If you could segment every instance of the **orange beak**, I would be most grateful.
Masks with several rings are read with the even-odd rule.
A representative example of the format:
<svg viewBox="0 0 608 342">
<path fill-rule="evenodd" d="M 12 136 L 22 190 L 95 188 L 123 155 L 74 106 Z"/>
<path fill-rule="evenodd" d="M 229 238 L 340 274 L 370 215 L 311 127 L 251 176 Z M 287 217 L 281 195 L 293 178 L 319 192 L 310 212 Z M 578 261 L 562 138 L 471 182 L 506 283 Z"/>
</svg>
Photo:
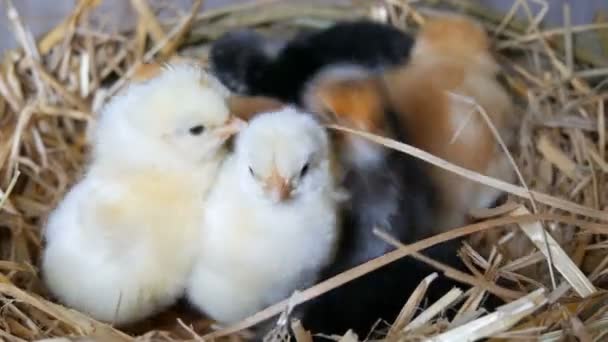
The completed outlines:
<svg viewBox="0 0 608 342">
<path fill-rule="evenodd" d="M 291 184 L 287 182 L 282 182 L 274 192 L 277 195 L 274 195 L 275 199 L 277 199 L 281 202 L 286 200 L 290 197 L 292 190 Z"/>
<path fill-rule="evenodd" d="M 221 139 L 226 140 L 235 134 L 236 134 L 247 125 L 245 121 L 235 117 L 232 117 L 225 125 L 216 129 L 216 133 L 218 134 Z"/>
<path fill-rule="evenodd" d="M 282 202 L 288 199 L 291 195 L 293 189 L 290 181 L 287 180 L 281 176 L 275 168 L 266 182 L 266 190 L 270 195 L 274 202 Z"/>
</svg>

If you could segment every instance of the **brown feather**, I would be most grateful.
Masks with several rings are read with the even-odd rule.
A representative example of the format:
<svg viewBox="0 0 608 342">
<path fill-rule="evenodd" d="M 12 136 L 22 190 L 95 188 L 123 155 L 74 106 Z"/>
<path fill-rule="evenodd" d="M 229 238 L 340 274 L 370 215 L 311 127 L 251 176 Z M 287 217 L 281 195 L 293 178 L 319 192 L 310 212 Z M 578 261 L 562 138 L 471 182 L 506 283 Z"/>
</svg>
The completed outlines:
<svg viewBox="0 0 608 342">
<path fill-rule="evenodd" d="M 484 109 L 501 134 L 508 138 L 513 120 L 513 110 L 511 101 L 506 92 L 495 79 L 496 63 L 492 58 L 487 36 L 477 24 L 463 18 L 448 17 L 429 22 L 417 37 L 415 52 L 409 64 L 386 72 L 379 78 L 371 74 L 366 78 L 348 79 L 326 79 L 313 89 L 311 103 L 325 113 L 331 113 L 342 123 L 380 135 L 389 135 L 385 110 L 391 108 L 396 111 L 411 144 L 457 165 L 491 176 L 511 181 L 512 171 L 485 121 L 474 105 L 449 94 L 454 93 L 471 99 Z M 476 184 L 437 167 L 429 166 L 429 171 L 442 196 L 444 222 L 439 225 L 443 229 L 463 224 L 467 213 L 478 204 L 486 205 L 484 198 L 494 197 L 494 190 Z M 338 144 L 344 143 L 339 139 Z"/>
<path fill-rule="evenodd" d="M 236 94 L 228 97 L 227 103 L 231 114 L 243 120 L 248 121 L 257 115 L 263 113 L 278 110 L 285 106 L 285 104 L 277 100 L 268 97 L 258 96 L 250 96 L 236 95 Z"/>
<path fill-rule="evenodd" d="M 131 78 L 131 82 L 144 82 L 153 78 L 159 75 L 162 71 L 161 64 L 155 63 L 145 63 L 136 68 Z"/>
</svg>

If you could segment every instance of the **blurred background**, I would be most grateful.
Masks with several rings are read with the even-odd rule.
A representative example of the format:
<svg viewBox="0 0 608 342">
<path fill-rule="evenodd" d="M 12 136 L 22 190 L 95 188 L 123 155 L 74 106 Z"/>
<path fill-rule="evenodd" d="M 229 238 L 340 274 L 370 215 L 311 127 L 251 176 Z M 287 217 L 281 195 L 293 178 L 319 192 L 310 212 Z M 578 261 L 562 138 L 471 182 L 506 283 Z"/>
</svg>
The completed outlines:
<svg viewBox="0 0 608 342">
<path fill-rule="evenodd" d="M 47 31 L 53 27 L 73 9 L 77 0 L 12 0 L 23 20 L 33 32 L 37 36 Z M 599 18 L 608 19 L 608 0 L 526 0 L 533 8 L 535 4 L 550 3 L 550 8 L 546 18 L 546 25 L 563 25 L 563 4 L 569 4 L 571 9 L 571 20 L 573 25 L 588 24 Z M 111 22 L 105 24 L 126 29 L 133 20 L 133 12 L 131 6 L 131 1 L 121 0 L 103 0 L 100 8 L 107 13 L 111 13 L 107 17 Z M 0 53 L 6 49 L 14 47 L 15 43 L 6 15 L 6 11 L 3 0 L 0 10 Z M 505 13 L 513 4 L 515 0 L 461 0 L 464 1 L 475 2 L 482 6 Z M 203 10 L 242 3 L 253 2 L 258 0 L 205 0 Z M 186 9 L 191 5 L 191 0 L 148 0 L 151 4 L 163 2 L 170 3 L 172 7 Z M 323 0 L 335 2 L 348 2 L 348 0 Z M 298 1 L 309 1 L 307 0 L 294 0 Z"/>
</svg>

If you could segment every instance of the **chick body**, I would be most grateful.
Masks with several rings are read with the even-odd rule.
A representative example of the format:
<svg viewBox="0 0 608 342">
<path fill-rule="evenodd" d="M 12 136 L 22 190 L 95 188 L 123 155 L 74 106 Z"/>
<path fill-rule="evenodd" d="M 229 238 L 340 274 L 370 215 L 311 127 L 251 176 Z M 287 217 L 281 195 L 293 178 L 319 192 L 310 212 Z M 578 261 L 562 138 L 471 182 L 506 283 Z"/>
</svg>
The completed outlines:
<svg viewBox="0 0 608 342">
<path fill-rule="evenodd" d="M 343 336 L 348 330 L 352 330 L 362 340 L 370 335 L 374 331 L 385 331 L 388 325 L 394 322 L 406 302 L 423 279 L 437 270 L 430 266 L 408 256 L 364 275 L 334 290 L 324 294 L 305 303 L 295 310 L 301 310 L 301 319 L 304 327 L 314 333 Z M 457 256 L 457 252 L 461 245 L 461 241 L 457 239 L 448 241 L 425 250 L 422 254 L 437 261 L 459 270 L 465 270 L 465 267 Z M 462 289 L 469 287 L 440 274 L 438 278 L 430 285 L 425 294 L 424 300 L 420 307 L 419 312 L 438 300 L 455 286 Z M 326 276 L 339 274 L 335 268 L 324 272 Z M 314 341 L 321 341 L 326 340 L 315 336 Z M 347 269 L 358 265 L 353 263 Z"/>
<path fill-rule="evenodd" d="M 347 125 L 373 133 L 400 139 L 394 132 L 401 131 L 408 135 L 408 143 L 460 166 L 507 181 L 513 181 L 514 174 L 506 156 L 500 148 L 482 115 L 476 111 L 475 102 L 485 109 L 491 121 L 508 145 L 513 141 L 514 125 L 512 103 L 507 93 L 495 78 L 500 68 L 490 54 L 488 39 L 484 31 L 474 23 L 464 18 L 450 17 L 432 21 L 423 27 L 417 38 L 408 63 L 380 74 L 374 73 L 356 66 L 348 68 L 332 67 L 319 74 L 310 84 L 304 97 L 308 109 L 317 112 L 331 112 Z M 441 218 L 433 231 L 442 231 L 464 224 L 470 209 L 491 206 L 500 194 L 498 190 L 474 183 L 443 169 L 428 165 L 426 170 L 439 194 L 439 211 Z M 370 160 L 359 146 L 376 146 L 357 137 L 346 136 L 347 143 L 345 151 L 352 160 Z"/>
<path fill-rule="evenodd" d="M 393 246 L 375 235 L 374 230 L 378 229 L 407 244 L 428 236 L 438 221 L 438 196 L 437 189 L 420 161 L 402 153 L 366 145 L 371 143 L 354 138 L 342 137 L 336 145 L 341 164 L 346 168 L 342 184 L 350 195 L 344 209 L 342 234 L 335 258 L 322 272 L 322 279 L 327 279 L 394 250 Z M 396 318 L 402 307 L 418 284 L 435 269 L 409 256 L 365 275 L 308 302 L 297 309 L 305 328 L 317 333 L 344 335 L 350 328 L 361 338 L 365 337 L 380 319 L 391 322 Z M 454 268 L 464 270 L 464 265 L 456 256 L 460 244 L 459 240 L 452 240 L 422 253 Z M 454 286 L 463 285 L 444 276 L 440 276 L 427 291 L 426 298 L 431 304 Z M 399 132 L 400 140 L 410 142 L 406 132 Z"/>
<path fill-rule="evenodd" d="M 82 180 L 75 185 L 50 215 L 44 231 L 45 244 L 42 261 L 43 278 L 49 289 L 62 303 L 89 314 L 96 319 L 121 325 L 138 321 L 172 304 L 183 292 L 197 249 L 195 244 L 202 213 L 202 203 L 224 156 L 223 143 L 234 127 L 228 126 L 229 115 L 225 103 L 226 90 L 208 78 L 197 68 L 185 65 L 170 66 L 158 76 L 146 82 L 131 85 L 121 94 L 110 100 L 101 114 L 94 142 L 92 160 Z M 195 134 L 203 124 L 207 131 Z"/>
<path fill-rule="evenodd" d="M 263 114 L 255 118 L 237 139 L 235 152 L 224 163 L 217 182 L 205 203 L 204 230 L 199 247 L 200 253 L 186 293 L 195 306 L 222 323 L 234 322 L 289 296 L 293 291 L 312 284 L 323 266 L 331 260 L 338 235 L 336 196 L 329 165 L 327 139 L 322 128 L 309 117 L 289 107 L 278 112 Z M 275 172 L 295 183 L 291 194 L 283 198 L 267 187 L 266 181 L 272 181 Z"/>
<path fill-rule="evenodd" d="M 191 245 L 191 241 L 197 233 L 197 218 L 202 200 L 201 183 L 166 173 L 141 173 L 130 179 L 117 179 L 116 175 L 103 176 L 96 170 L 90 172 L 66 197 L 50 218 L 47 226 L 44 259 L 42 267 L 46 284 L 59 300 L 67 305 L 88 313 L 99 320 L 121 324 L 135 322 L 169 305 L 183 293 L 184 283 L 196 251 Z"/>
<path fill-rule="evenodd" d="M 505 91 L 495 79 L 498 67 L 490 55 L 485 35 L 476 25 L 462 19 L 451 18 L 429 24 L 418 37 L 410 62 L 404 66 L 378 74 L 357 66 L 335 66 L 322 71 L 310 84 L 304 97 L 308 110 L 336 115 L 341 122 L 352 127 L 377 134 L 392 137 L 425 150 L 454 163 L 494 177 L 511 180 L 512 174 L 505 155 L 499 148 L 484 120 L 471 104 L 452 96 L 450 92 L 473 99 L 483 107 L 508 143 L 512 136 L 511 102 Z M 371 229 L 379 225 L 401 241 L 408 243 L 463 224 L 470 209 L 490 206 L 500 192 L 479 185 L 431 165 L 419 165 L 401 153 L 389 152 L 361 138 L 338 134 L 338 147 L 345 165 L 368 182 L 381 181 L 384 185 L 366 186 L 366 182 L 345 183 L 352 194 L 351 203 L 355 208 L 347 216 L 348 237 L 341 246 L 335 262 L 325 270 L 324 275 L 331 276 L 385 253 L 392 248 L 381 241 L 373 240 Z M 305 306 L 303 323 L 306 328 L 317 332 L 341 334 L 352 328 L 361 336 L 365 336 L 379 318 L 392 322 L 401 308 L 397 303 L 403 304 L 418 283 L 434 269 L 418 261 L 406 258 L 373 272 L 315 300 Z M 429 250 L 426 254 L 434 259 L 457 269 L 467 269 L 456 256 L 459 242 L 451 241 Z M 426 295 L 433 302 L 453 286 L 462 285 L 448 279 L 437 279 Z M 378 208 L 400 208 L 385 212 L 383 221 Z M 496 305 L 500 300 L 492 297 L 489 305 Z M 343 307 L 346 302 L 355 303 L 347 310 Z M 356 206 L 366 200 L 372 204 Z M 379 190 L 375 194 L 365 188 Z"/>
<path fill-rule="evenodd" d="M 482 115 L 473 104 L 477 103 L 485 110 L 490 120 L 508 146 L 512 145 L 515 125 L 512 100 L 496 78 L 500 69 L 490 52 L 489 39 L 481 27 L 468 19 L 457 17 L 448 17 L 431 21 L 423 27 L 417 38 L 410 63 L 403 69 L 387 73 L 385 80 L 390 99 L 394 107 L 400 109 L 402 120 L 409 130 L 414 145 L 460 166 L 509 182 L 514 181 L 514 173 L 506 154 L 501 149 Z M 456 227 L 465 223 L 467 213 L 476 208 L 484 208 L 493 204 L 501 192 L 495 189 L 466 180 L 451 172 L 431 166 L 429 170 L 442 195 L 443 217 L 438 228 L 442 230 Z"/>
<path fill-rule="evenodd" d="M 300 97 L 307 82 L 324 67 L 335 64 L 350 63 L 377 70 L 403 63 L 407 60 L 414 40 L 409 35 L 390 25 L 363 20 L 340 22 L 326 29 L 298 34 L 290 41 L 279 43 L 273 42 L 252 31 L 243 30 L 230 32 L 219 39 L 213 44 L 210 56 L 212 68 L 219 78 L 234 91 L 243 94 L 269 96 L 291 103 L 301 103 Z"/>
</svg>

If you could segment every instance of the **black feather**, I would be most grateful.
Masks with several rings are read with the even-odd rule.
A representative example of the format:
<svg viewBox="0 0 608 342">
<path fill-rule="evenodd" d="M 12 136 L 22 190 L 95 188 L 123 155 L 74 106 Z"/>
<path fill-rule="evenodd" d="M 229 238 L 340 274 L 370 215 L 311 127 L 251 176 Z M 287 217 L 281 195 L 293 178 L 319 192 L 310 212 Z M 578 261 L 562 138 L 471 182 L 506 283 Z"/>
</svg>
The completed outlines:
<svg viewBox="0 0 608 342">
<path fill-rule="evenodd" d="M 271 64 L 275 62 L 276 53 L 281 49 L 283 42 L 273 41 L 264 37 L 252 30 L 244 29 L 226 33 L 213 43 L 210 53 L 210 65 L 212 70 L 220 80 L 223 83 L 232 91 L 242 94 L 258 93 L 259 85 L 259 80 L 263 79 L 264 75 Z"/>
<path fill-rule="evenodd" d="M 358 65 L 372 69 L 379 69 L 404 63 L 408 58 L 414 40 L 408 35 L 389 25 L 360 20 L 356 21 L 339 23 L 327 29 L 298 35 L 275 54 L 268 52 L 268 40 L 253 31 L 237 31 L 226 34 L 213 44 L 211 51 L 211 64 L 215 74 L 232 90 L 243 94 L 270 96 L 288 102 L 300 104 L 300 96 L 306 83 L 321 69 L 330 65 L 346 63 Z"/>
<path fill-rule="evenodd" d="M 359 278 L 321 296 L 304 305 L 305 314 L 302 320 L 305 328 L 315 333 L 344 335 L 350 328 L 362 339 L 366 337 L 375 326 L 381 330 L 394 322 L 400 311 L 414 290 L 424 278 L 437 270 L 410 257 L 405 257 Z M 430 248 L 422 254 L 457 268 L 463 268 L 458 263 L 456 252 L 459 245 L 458 241 L 452 240 Z M 455 286 L 462 289 L 466 287 L 440 274 L 427 290 L 424 306 L 431 304 L 437 300 Z M 385 323 L 377 326 L 380 321 Z"/>
<path fill-rule="evenodd" d="M 385 231 L 395 238 L 405 243 L 410 243 L 426 236 L 430 232 L 435 219 L 436 192 L 420 161 L 396 151 L 392 151 L 379 163 L 363 167 L 353 166 L 346 175 L 344 185 L 351 193 L 349 205 L 345 208 L 342 236 L 335 261 L 323 273 L 323 278 L 329 278 L 365 262 L 385 254 L 394 248 L 374 234 L 373 229 L 378 228 Z M 353 281 L 304 305 L 302 318 L 305 328 L 315 332 L 329 334 L 344 334 L 348 329 L 352 329 L 363 338 L 378 319 L 393 320 L 413 290 L 423 278 L 435 270 L 410 257 L 393 263 Z M 450 261 L 455 260 L 458 244 L 434 247 L 432 257 L 439 255 Z M 436 293 L 452 286 L 453 282 L 439 278 L 431 291 Z"/>
</svg>

